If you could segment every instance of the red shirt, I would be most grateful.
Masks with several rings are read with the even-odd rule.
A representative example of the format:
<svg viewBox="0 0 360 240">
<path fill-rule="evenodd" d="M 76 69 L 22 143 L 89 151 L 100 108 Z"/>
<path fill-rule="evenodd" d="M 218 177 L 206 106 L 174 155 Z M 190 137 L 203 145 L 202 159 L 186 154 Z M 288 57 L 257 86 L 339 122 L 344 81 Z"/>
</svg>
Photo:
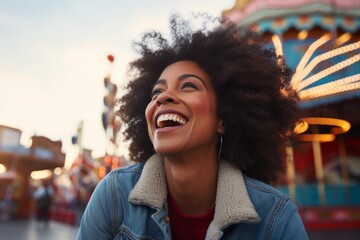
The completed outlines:
<svg viewBox="0 0 360 240">
<path fill-rule="evenodd" d="M 196 240 L 204 240 L 205 238 L 208 227 L 213 219 L 215 209 L 213 208 L 209 209 L 206 213 L 199 215 L 189 215 L 183 212 L 182 211 L 170 194 L 168 196 L 168 202 L 170 223 L 172 235 L 172 239 L 177 240 L 189 239 Z"/>
</svg>

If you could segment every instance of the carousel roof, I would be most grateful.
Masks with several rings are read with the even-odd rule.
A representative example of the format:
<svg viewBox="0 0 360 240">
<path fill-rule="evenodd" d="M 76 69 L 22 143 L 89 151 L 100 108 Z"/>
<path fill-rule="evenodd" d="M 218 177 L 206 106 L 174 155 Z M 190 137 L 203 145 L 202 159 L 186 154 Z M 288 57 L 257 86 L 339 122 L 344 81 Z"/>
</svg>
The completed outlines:
<svg viewBox="0 0 360 240">
<path fill-rule="evenodd" d="M 222 17 L 236 23 L 240 27 L 249 27 L 255 31 L 272 33 L 273 37 L 270 45 L 274 47 L 278 55 L 284 56 L 289 66 L 296 71 L 290 83 L 299 94 L 302 108 L 307 108 L 360 98 L 360 75 L 359 71 L 360 53 L 360 43 L 359 39 L 360 27 L 360 0 L 344 0 L 340 1 L 330 0 L 237 0 L 233 8 L 223 11 Z M 317 39 L 314 35 L 309 37 L 307 33 L 316 27 L 323 28 L 324 35 Z M 296 29 L 300 31 L 298 36 L 284 38 L 285 33 L 290 29 Z M 305 37 L 301 38 L 300 33 L 306 33 Z M 335 31 L 340 29 L 343 31 Z"/>
<path fill-rule="evenodd" d="M 255 29 L 265 32 L 267 31 L 279 34 L 293 27 L 299 30 L 308 30 L 318 25 L 326 30 L 331 30 L 340 28 L 348 32 L 354 32 L 360 29 L 360 0 L 346 0 L 340 1 L 324 0 L 251 0 L 237 0 L 233 8 L 223 11 L 222 17 L 236 23 L 241 27 L 250 26 Z"/>
</svg>

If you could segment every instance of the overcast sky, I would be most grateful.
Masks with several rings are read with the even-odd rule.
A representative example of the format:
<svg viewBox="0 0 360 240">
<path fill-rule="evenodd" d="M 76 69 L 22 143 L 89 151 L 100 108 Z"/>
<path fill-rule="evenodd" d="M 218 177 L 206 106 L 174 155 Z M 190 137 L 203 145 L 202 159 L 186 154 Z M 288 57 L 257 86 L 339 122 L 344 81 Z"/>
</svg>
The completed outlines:
<svg viewBox="0 0 360 240">
<path fill-rule="evenodd" d="M 198 12 L 207 12 L 214 16 L 219 16 L 223 10 L 231 8 L 236 0 L 179 0 L 175 1 L 157 0 L 130 0 L 1 0 L 0 5 L 0 124 L 22 129 L 22 143 L 25 144 L 32 135 L 42 135 L 54 140 L 62 140 L 64 153 L 72 149 L 71 138 L 76 132 L 79 122 L 83 120 L 83 144 L 85 148 L 92 149 L 95 157 L 105 153 L 106 141 L 105 134 L 101 121 L 101 115 L 104 109 L 103 98 L 105 91 L 103 79 L 109 70 L 108 54 L 113 54 L 115 59 L 112 69 L 112 80 L 117 84 L 122 85 L 127 65 L 135 56 L 131 45 L 133 40 L 138 39 L 145 30 L 152 29 L 167 31 L 169 15 L 175 11 L 186 17 L 191 11 Z"/>
</svg>

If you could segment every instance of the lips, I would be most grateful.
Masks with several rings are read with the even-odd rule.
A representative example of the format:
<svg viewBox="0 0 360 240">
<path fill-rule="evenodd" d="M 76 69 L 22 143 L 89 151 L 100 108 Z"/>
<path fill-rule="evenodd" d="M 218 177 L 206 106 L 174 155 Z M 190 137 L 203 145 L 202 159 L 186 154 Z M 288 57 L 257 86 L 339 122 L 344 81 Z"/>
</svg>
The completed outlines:
<svg viewBox="0 0 360 240">
<path fill-rule="evenodd" d="M 168 112 L 164 113 L 161 113 L 157 114 L 156 118 L 156 128 L 159 129 L 167 127 L 171 127 L 184 125 L 188 120 L 188 118 L 184 115 L 182 113 L 174 112 Z"/>
</svg>

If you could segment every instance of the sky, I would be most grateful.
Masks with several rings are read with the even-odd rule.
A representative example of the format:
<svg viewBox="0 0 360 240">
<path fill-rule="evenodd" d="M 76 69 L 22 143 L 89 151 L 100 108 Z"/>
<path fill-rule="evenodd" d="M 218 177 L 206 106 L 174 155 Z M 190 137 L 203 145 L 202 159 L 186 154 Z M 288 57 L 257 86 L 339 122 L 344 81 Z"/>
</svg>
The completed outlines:
<svg viewBox="0 0 360 240">
<path fill-rule="evenodd" d="M 185 17 L 192 12 L 206 12 L 214 16 L 220 16 L 222 11 L 232 8 L 236 0 L 178 0 L 174 1 L 158 0 L 61 0 L 0 0 L 0 124 L 20 129 L 22 133 L 21 144 L 27 145 L 31 136 L 36 135 L 44 136 L 54 141 L 62 140 L 64 153 L 71 152 L 74 148 L 71 142 L 71 137 L 76 134 L 79 123 L 83 121 L 82 147 L 93 150 L 93 157 L 104 156 L 108 141 L 101 120 L 101 115 L 104 110 L 103 98 L 106 93 L 103 80 L 106 75 L 111 74 L 111 80 L 119 86 L 119 95 L 122 87 L 126 84 L 126 70 L 130 61 L 137 57 L 132 47 L 132 42 L 139 39 L 144 31 L 152 29 L 168 32 L 168 18 L 174 11 Z M 112 65 L 106 58 L 110 53 L 116 58 Z M 119 146 L 127 146 L 120 141 Z"/>
</svg>

